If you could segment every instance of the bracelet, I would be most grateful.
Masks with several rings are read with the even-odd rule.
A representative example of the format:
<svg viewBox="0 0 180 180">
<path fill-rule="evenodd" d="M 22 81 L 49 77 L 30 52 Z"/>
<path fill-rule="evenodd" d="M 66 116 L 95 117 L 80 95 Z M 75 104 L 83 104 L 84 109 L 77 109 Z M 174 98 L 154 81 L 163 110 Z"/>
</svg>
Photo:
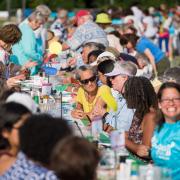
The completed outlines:
<svg viewBox="0 0 180 180">
<path fill-rule="evenodd" d="M 102 117 L 104 120 L 105 118 L 105 117 L 110 113 L 106 112 Z"/>
<path fill-rule="evenodd" d="M 71 92 L 74 93 L 75 87 L 72 87 Z"/>
<path fill-rule="evenodd" d="M 102 117 L 103 123 L 105 123 L 105 119 L 106 117 L 109 113 L 107 111 Z"/>
<path fill-rule="evenodd" d="M 90 115 L 86 115 L 87 118 L 90 123 L 91 121 L 91 120 L 89 116 Z"/>
</svg>

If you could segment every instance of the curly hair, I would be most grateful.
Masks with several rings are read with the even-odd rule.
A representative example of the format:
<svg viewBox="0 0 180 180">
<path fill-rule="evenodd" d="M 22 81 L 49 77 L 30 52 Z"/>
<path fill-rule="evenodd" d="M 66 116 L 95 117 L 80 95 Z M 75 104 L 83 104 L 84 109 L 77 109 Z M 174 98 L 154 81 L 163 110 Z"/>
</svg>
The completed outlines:
<svg viewBox="0 0 180 180">
<path fill-rule="evenodd" d="M 173 82 L 167 82 L 163 84 L 162 84 L 157 94 L 158 101 L 160 102 L 162 97 L 163 92 L 165 89 L 172 88 L 176 89 L 180 94 L 180 84 Z M 165 121 L 165 119 L 163 114 L 161 110 L 158 112 L 158 126 L 159 124 L 158 128 L 158 130 L 159 132 L 162 126 Z"/>
<path fill-rule="evenodd" d="M 1 28 L 0 29 L 0 40 L 1 40 L 8 44 L 12 44 L 12 45 L 20 41 L 22 34 L 20 30 L 17 25 L 13 24 L 10 24 L 6 25 Z"/>
<path fill-rule="evenodd" d="M 152 107 L 155 109 L 157 109 L 158 105 L 157 101 L 157 97 L 153 87 L 151 83 L 147 78 L 143 77 L 132 77 L 128 79 L 125 84 L 125 89 L 124 96 L 127 102 L 128 109 L 129 108 L 136 109 L 136 114 L 139 118 L 143 118 L 144 115 L 150 111 L 150 107 Z"/>
</svg>

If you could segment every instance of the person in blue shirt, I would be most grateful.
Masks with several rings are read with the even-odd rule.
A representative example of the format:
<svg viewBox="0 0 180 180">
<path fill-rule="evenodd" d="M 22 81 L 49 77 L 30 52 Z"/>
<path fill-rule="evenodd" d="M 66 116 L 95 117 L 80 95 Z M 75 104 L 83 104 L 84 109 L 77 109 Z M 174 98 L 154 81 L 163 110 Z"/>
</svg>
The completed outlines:
<svg viewBox="0 0 180 180">
<path fill-rule="evenodd" d="M 170 67 L 170 63 L 168 59 L 165 55 L 160 49 L 159 47 L 154 44 L 153 43 L 152 41 L 145 37 L 144 36 L 140 37 L 139 37 L 134 34 L 125 34 L 124 36 L 125 42 L 124 40 L 124 44 L 126 44 L 127 49 L 134 49 L 138 52 L 142 54 L 145 54 L 149 60 L 153 68 L 154 72 L 155 75 L 157 76 L 162 75 L 165 70 Z"/>
<path fill-rule="evenodd" d="M 172 82 L 167 82 L 162 85 L 159 90 L 158 95 L 159 107 L 162 114 L 158 122 L 158 126 L 155 130 L 152 140 L 151 156 L 155 164 L 156 165 L 167 168 L 171 169 L 172 175 L 172 179 L 175 180 L 179 180 L 180 178 L 180 85 L 176 83 Z"/>
<path fill-rule="evenodd" d="M 36 11 L 35 11 L 28 17 L 28 21 L 29 22 L 20 24 L 19 28 L 20 28 L 22 35 L 22 37 L 20 41 L 14 45 L 13 44 L 12 50 L 13 56 L 11 57 L 11 61 L 12 61 L 16 64 L 21 66 L 30 61 L 34 61 L 37 62 L 38 65 L 41 65 L 42 61 L 42 54 L 36 51 L 36 40 L 34 30 L 38 29 L 45 21 L 45 19 L 43 15 L 40 12 Z M 38 69 L 36 65 L 36 68 L 31 69 L 31 74 L 36 74 Z"/>
</svg>

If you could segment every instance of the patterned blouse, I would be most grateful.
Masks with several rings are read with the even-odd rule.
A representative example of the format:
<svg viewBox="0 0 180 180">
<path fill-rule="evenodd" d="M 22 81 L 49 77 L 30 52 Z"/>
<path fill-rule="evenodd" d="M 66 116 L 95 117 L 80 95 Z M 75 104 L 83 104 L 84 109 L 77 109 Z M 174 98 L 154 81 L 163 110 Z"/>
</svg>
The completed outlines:
<svg viewBox="0 0 180 180">
<path fill-rule="evenodd" d="M 30 160 L 27 159 L 25 155 L 21 152 L 19 153 L 18 154 L 17 159 L 13 165 L 1 176 L 0 175 L 0 180 L 56 180 L 58 179 L 55 174 L 51 171 L 43 167 L 36 164 Z"/>
<path fill-rule="evenodd" d="M 134 115 L 131 126 L 129 130 L 129 134 L 128 139 L 132 141 L 136 144 L 142 144 L 143 132 L 141 128 L 141 123 L 142 121 L 135 115 Z"/>
</svg>

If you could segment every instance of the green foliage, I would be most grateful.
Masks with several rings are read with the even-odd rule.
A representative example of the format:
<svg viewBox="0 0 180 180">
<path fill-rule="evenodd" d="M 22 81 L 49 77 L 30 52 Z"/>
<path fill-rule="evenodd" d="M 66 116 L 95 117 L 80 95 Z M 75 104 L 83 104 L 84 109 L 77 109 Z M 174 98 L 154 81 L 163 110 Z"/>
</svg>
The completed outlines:
<svg viewBox="0 0 180 180">
<path fill-rule="evenodd" d="M 49 6 L 52 10 L 56 10 L 59 7 L 63 7 L 68 9 L 85 8 L 85 0 L 26 0 L 26 7 L 30 8 L 34 8 L 38 5 L 41 4 L 45 4 Z M 144 8 L 151 6 L 158 7 L 161 3 L 165 3 L 170 6 L 172 6 L 178 3 L 180 1 L 178 0 L 114 0 L 114 6 L 118 7 L 119 6 L 124 7 L 122 8 L 127 8 L 133 4 L 131 3 L 138 2 Z M 11 9 L 16 9 L 22 7 L 22 1 L 24 0 L 0 0 L 0 10 L 4 10 L 7 9 L 7 2 L 10 1 L 11 3 Z M 93 4 L 97 7 L 103 9 L 110 7 L 110 1 L 113 1 L 111 0 L 90 0 L 88 1 L 93 1 Z"/>
<path fill-rule="evenodd" d="M 33 1 L 27 0 L 27 7 L 31 7 L 34 8 L 38 5 L 41 4 L 45 4 L 51 8 L 52 10 L 56 10 L 58 7 L 62 7 L 67 9 L 71 9 L 84 7 L 84 4 L 82 0 L 75 0 L 77 1 L 73 0 L 37 0 Z"/>
</svg>

